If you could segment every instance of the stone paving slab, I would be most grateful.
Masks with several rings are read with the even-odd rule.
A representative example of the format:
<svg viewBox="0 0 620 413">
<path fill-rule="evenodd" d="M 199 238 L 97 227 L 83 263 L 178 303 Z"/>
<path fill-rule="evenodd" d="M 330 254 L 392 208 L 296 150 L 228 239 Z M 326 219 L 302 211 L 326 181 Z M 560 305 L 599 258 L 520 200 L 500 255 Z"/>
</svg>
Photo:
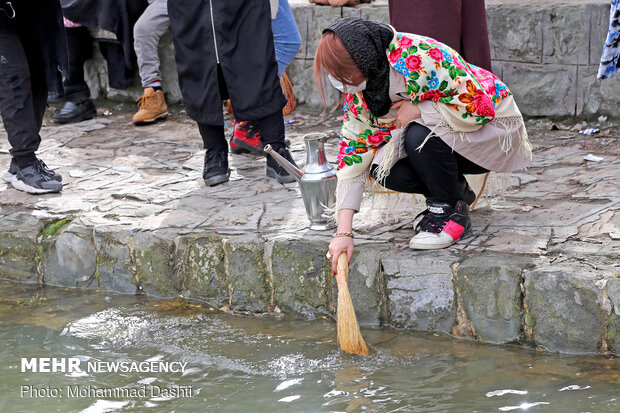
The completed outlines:
<svg viewBox="0 0 620 413">
<path fill-rule="evenodd" d="M 132 106 L 100 101 L 98 110 L 111 109 L 113 113 L 74 125 L 55 126 L 46 115 L 40 154 L 49 166 L 63 174 L 65 186 L 61 194 L 38 196 L 22 193 L 0 181 L 0 277 L 25 282 L 203 300 L 226 311 L 255 313 L 281 312 L 310 318 L 334 314 L 338 293 L 325 255 L 332 231 L 310 231 L 297 183 L 282 185 L 265 177 L 265 161 L 254 157 L 230 155 L 232 174 L 230 183 L 208 189 L 201 180 L 203 152 L 197 127 L 180 108 L 173 109 L 168 120 L 143 127 L 130 126 Z M 398 214 L 390 214 L 384 195 L 367 200 L 356 225 L 356 251 L 351 268 L 350 289 L 361 325 L 440 332 L 493 343 L 516 343 L 552 351 L 573 352 L 620 351 L 620 133 L 617 123 L 571 124 L 540 119 L 527 121 L 534 152 L 534 165 L 494 184 L 506 184 L 502 196 L 487 197 L 472 214 L 475 235 L 443 251 L 413 251 L 408 248 L 415 215 L 422 210 L 423 199 L 400 195 Z M 322 121 L 318 112 L 302 106 L 286 118 L 295 122 L 286 126 L 293 156 L 301 166 L 305 162 L 303 135 L 310 132 L 337 130 L 341 121 L 335 114 Z M 0 133 L 0 170 L 6 170 L 10 160 L 5 132 Z M 327 143 L 328 160 L 335 162 L 337 140 Z M 586 136 L 577 133 L 588 125 L 602 129 L 599 134 Z M 597 162 L 583 160 L 588 153 L 604 158 Z"/>
</svg>

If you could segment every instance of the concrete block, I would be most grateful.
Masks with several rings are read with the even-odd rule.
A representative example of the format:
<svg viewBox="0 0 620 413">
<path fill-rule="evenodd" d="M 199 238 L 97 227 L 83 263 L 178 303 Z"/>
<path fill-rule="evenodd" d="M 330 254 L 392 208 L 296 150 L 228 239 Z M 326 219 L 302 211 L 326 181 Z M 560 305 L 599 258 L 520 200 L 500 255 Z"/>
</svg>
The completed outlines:
<svg viewBox="0 0 620 413">
<path fill-rule="evenodd" d="M 317 6 L 313 4 L 309 4 L 308 7 L 310 11 L 310 18 L 308 26 L 308 36 L 306 57 L 310 59 L 314 57 L 316 50 L 324 28 L 334 21 L 340 19 L 342 16 L 342 8 L 338 7 Z"/>
<path fill-rule="evenodd" d="M 174 276 L 175 262 L 175 249 L 173 236 L 166 231 L 148 231 L 138 232 L 134 231 L 132 236 L 129 240 L 128 245 L 138 281 L 147 293 L 154 296 L 165 297 L 169 298 L 178 296 L 179 290 L 178 285 Z"/>
<path fill-rule="evenodd" d="M 96 251 L 94 246 L 92 229 L 72 222 L 55 240 L 49 243 L 49 251 L 46 255 L 43 274 L 45 283 L 51 285 L 68 287 L 99 288 L 98 281 L 96 275 Z"/>
<path fill-rule="evenodd" d="M 501 79 L 503 79 L 503 69 L 504 63 L 500 61 L 492 61 L 492 73 L 494 74 Z"/>
<path fill-rule="evenodd" d="M 610 350 L 616 354 L 620 354 L 620 278 L 613 278 L 608 280 L 607 285 L 607 294 L 612 304 L 612 311 L 608 320 L 607 331 L 605 335 L 605 339 L 608 345 Z"/>
<path fill-rule="evenodd" d="M 487 6 L 487 16 L 491 49 L 491 56 L 493 60 L 501 60 L 532 63 L 541 63 L 543 51 L 543 27 L 546 8 L 539 6 L 524 7 L 519 5 L 498 4 Z"/>
<path fill-rule="evenodd" d="M 266 271 L 262 243 L 257 234 L 249 234 L 243 236 L 223 239 L 223 247 L 226 257 L 226 263 L 231 304 L 231 308 L 240 311 L 262 312 L 266 311 L 270 302 L 271 294 L 268 275 Z"/>
<path fill-rule="evenodd" d="M 229 303 L 229 291 L 228 278 L 226 273 L 224 248 L 221 237 L 212 235 L 204 235 L 197 238 L 183 238 L 176 241 L 182 251 L 186 251 L 185 265 L 178 274 L 181 279 L 181 288 L 183 297 L 190 298 L 197 298 L 208 302 L 218 308 Z"/>
<path fill-rule="evenodd" d="M 598 71 L 598 65 L 593 66 L 584 66 L 578 68 L 579 87 L 577 93 L 577 104 L 578 114 L 593 118 L 603 115 L 607 116 L 611 119 L 620 119 L 620 102 L 618 97 L 620 96 L 620 77 L 614 77 L 603 80 L 596 79 Z"/>
<path fill-rule="evenodd" d="M 121 226 L 112 226 L 103 228 L 94 228 L 94 242 L 97 253 L 97 271 L 100 287 L 103 291 L 110 291 L 122 293 L 135 293 L 137 290 L 137 280 L 135 274 L 135 266 L 132 258 L 133 252 L 130 248 L 129 241 L 132 233 L 130 229 L 119 227 Z"/>
<path fill-rule="evenodd" d="M 544 12 L 543 37 L 543 63 L 576 65 L 577 64 L 588 64 L 589 55 L 591 6 L 583 4 L 562 4 L 552 6 Z"/>
<path fill-rule="evenodd" d="M 591 23 L 590 46 L 589 48 L 590 52 L 589 64 L 598 66 L 601 58 L 604 43 L 608 33 L 610 14 L 610 2 L 599 4 L 590 4 L 591 12 Z"/>
<path fill-rule="evenodd" d="M 525 318 L 527 325 L 532 328 L 535 343 L 551 351 L 555 351 L 572 353 L 597 352 L 599 346 L 605 333 L 607 315 L 599 304 L 602 293 L 596 285 L 599 275 L 591 267 L 575 263 L 564 263 L 559 265 L 543 267 L 525 273 L 525 300 L 528 311 Z"/>
<path fill-rule="evenodd" d="M 503 80 L 512 92 L 521 111 L 524 115 L 535 116 L 571 116 L 575 115 L 577 88 L 577 66 L 553 65 L 542 66 L 538 65 L 514 63 L 510 64 L 506 63 L 503 69 Z"/>
<path fill-rule="evenodd" d="M 267 249 L 270 260 L 270 272 L 274 303 L 283 310 L 297 313 L 309 318 L 314 318 L 316 310 L 329 311 L 333 278 L 329 261 L 325 258 L 326 244 L 322 243 L 316 243 L 281 241 L 274 241 Z"/>
<path fill-rule="evenodd" d="M 377 327 L 380 323 L 381 301 L 379 284 L 382 280 L 379 275 L 380 271 L 379 255 L 382 251 L 387 250 L 388 246 L 384 244 L 365 244 L 357 246 L 350 265 L 348 285 L 349 290 L 358 321 L 359 325 L 372 326 Z M 337 301 L 337 289 L 334 285 L 334 301 Z"/>
<path fill-rule="evenodd" d="M 389 324 L 397 328 L 405 328 L 417 330 L 451 332 L 456 318 L 456 302 L 450 265 L 457 259 L 448 251 L 438 251 L 431 256 L 424 252 L 402 251 L 383 259 L 389 315 Z"/>
<path fill-rule="evenodd" d="M 506 343 L 519 341 L 521 337 L 522 311 L 521 292 L 520 287 L 522 270 L 527 264 L 516 257 L 502 256 L 484 255 L 467 259 L 457 267 L 456 285 L 460 292 L 467 317 L 472 323 L 480 339 L 485 342 L 498 343 Z"/>
<path fill-rule="evenodd" d="M 384 6 L 376 5 L 369 3 L 357 7 L 359 13 L 359 17 L 373 21 L 381 23 L 389 24 L 389 15 L 388 8 Z M 345 16 L 346 18 L 346 7 L 344 11 Z M 350 15 L 355 15 L 352 11 Z"/>
<path fill-rule="evenodd" d="M 305 4 L 291 4 L 290 6 L 297 24 L 298 29 L 301 37 L 301 45 L 300 49 L 295 57 L 297 59 L 301 59 L 312 58 L 313 56 L 308 56 L 308 46 L 309 32 L 312 27 L 310 24 L 312 16 L 312 9 Z"/>
<path fill-rule="evenodd" d="M 40 231 L 43 223 L 36 217 L 31 214 L 19 213 L 10 213 L 1 217 L 0 222 L 0 277 L 23 282 L 36 282 L 38 278 L 37 273 L 37 264 L 43 258 L 37 244 L 37 235 Z"/>
</svg>

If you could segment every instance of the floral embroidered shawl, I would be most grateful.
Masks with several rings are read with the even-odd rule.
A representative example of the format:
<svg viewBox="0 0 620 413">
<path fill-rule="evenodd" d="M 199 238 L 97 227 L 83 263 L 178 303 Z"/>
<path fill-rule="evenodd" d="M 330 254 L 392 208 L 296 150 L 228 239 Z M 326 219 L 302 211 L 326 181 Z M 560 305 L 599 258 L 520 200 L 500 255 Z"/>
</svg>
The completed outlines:
<svg viewBox="0 0 620 413">
<path fill-rule="evenodd" d="M 611 3 L 609 28 L 606 40 L 605 40 L 597 77 L 599 79 L 606 79 L 615 76 L 620 75 L 620 0 L 612 0 Z"/>
<path fill-rule="evenodd" d="M 495 118 L 495 105 L 511 94 L 505 84 L 490 72 L 465 62 L 459 54 L 448 46 L 430 38 L 413 34 L 395 32 L 395 36 L 386 52 L 390 65 L 404 76 L 407 92 L 411 97 L 412 105 L 426 100 L 430 100 L 446 105 L 442 113 L 446 121 L 455 132 L 472 132 Z M 358 175 L 369 167 L 375 152 L 382 146 L 390 141 L 394 118 L 377 118 L 369 111 L 361 92 L 354 94 L 344 94 L 344 120 L 341 132 L 338 160 L 339 177 L 347 179 Z"/>
</svg>

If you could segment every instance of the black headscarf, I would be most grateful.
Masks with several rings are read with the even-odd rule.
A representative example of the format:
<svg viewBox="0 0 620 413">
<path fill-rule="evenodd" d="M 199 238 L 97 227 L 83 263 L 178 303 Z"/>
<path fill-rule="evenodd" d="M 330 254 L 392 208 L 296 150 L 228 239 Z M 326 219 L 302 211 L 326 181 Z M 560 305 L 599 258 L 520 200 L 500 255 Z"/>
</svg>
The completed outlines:
<svg viewBox="0 0 620 413">
<path fill-rule="evenodd" d="M 386 52 L 394 35 L 390 26 L 372 21 L 349 17 L 341 19 L 329 25 L 323 32 L 332 31 L 338 36 L 362 72 L 368 79 L 366 89 L 363 90 L 363 96 L 371 113 L 377 117 L 383 116 L 389 111 L 391 104 L 389 93 L 389 79 L 390 67 L 387 57 Z"/>
</svg>

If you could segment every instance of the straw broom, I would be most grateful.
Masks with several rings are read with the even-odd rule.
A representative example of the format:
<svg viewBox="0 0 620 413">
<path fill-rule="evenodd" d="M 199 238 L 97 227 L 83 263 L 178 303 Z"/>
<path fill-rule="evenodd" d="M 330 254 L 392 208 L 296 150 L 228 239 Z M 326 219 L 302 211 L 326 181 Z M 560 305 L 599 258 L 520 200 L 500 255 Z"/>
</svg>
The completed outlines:
<svg viewBox="0 0 620 413">
<path fill-rule="evenodd" d="M 348 279 L 348 258 L 346 253 L 341 253 L 338 259 L 336 281 L 337 279 L 338 293 L 337 322 L 337 336 L 338 342 L 342 350 L 348 353 L 353 354 L 369 355 L 368 349 L 361 334 L 349 292 L 347 283 Z"/>
</svg>

